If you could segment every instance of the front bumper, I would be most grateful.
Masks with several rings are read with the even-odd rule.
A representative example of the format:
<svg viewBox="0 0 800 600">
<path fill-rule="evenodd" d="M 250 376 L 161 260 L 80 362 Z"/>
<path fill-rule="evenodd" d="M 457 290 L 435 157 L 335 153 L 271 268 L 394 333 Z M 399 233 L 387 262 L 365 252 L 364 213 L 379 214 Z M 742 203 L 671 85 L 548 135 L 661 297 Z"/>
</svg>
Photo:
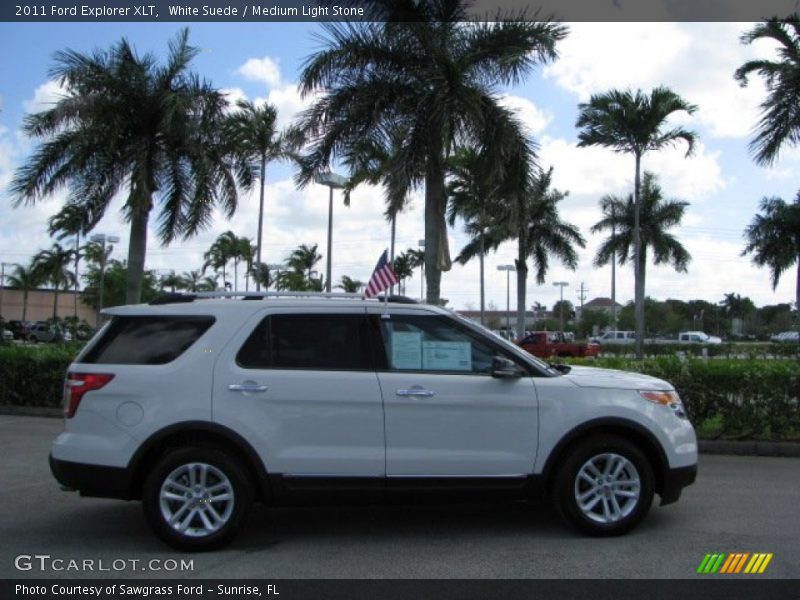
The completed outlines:
<svg viewBox="0 0 800 600">
<path fill-rule="evenodd" d="M 683 488 L 689 486 L 696 480 L 697 470 L 697 464 L 689 466 L 669 469 L 665 474 L 662 487 L 659 493 L 661 498 L 661 506 L 673 503 L 680 498 Z"/>
<path fill-rule="evenodd" d="M 113 467 L 72 462 L 56 459 L 50 454 L 49 459 L 50 469 L 56 480 L 64 487 L 72 490 L 76 490 L 83 496 L 123 499 L 127 500 L 133 499 L 132 490 L 132 477 L 130 471 L 126 468 Z"/>
</svg>

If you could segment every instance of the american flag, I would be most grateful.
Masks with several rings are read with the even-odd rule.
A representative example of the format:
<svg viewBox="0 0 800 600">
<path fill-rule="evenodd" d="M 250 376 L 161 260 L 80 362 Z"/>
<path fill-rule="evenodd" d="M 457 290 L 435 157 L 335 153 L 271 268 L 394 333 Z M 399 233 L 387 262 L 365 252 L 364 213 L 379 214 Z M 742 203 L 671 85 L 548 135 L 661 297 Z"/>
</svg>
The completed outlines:
<svg viewBox="0 0 800 600">
<path fill-rule="evenodd" d="M 399 282 L 399 280 L 388 261 L 388 251 L 384 250 L 372 274 L 365 291 L 365 297 L 370 298 L 375 296 L 380 292 Z"/>
</svg>

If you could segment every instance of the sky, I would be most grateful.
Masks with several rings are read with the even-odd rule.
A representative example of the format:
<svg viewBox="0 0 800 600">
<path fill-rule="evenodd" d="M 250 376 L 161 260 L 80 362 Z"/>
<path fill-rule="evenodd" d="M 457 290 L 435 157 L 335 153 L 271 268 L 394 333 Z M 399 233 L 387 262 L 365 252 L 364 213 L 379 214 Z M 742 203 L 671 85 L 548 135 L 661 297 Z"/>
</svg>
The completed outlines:
<svg viewBox="0 0 800 600">
<path fill-rule="evenodd" d="M 567 281 L 563 297 L 579 305 L 578 290 L 583 285 L 587 299 L 610 296 L 611 268 L 593 266 L 593 258 L 603 237 L 588 230 L 600 217 L 599 201 L 605 194 L 627 195 L 633 188 L 634 158 L 602 148 L 578 148 L 575 124 L 579 103 L 612 88 L 650 89 L 664 84 L 700 108 L 694 115 L 681 115 L 670 121 L 696 131 L 699 140 L 693 155 L 686 158 L 684 146 L 645 155 L 642 167 L 655 173 L 666 196 L 689 202 L 682 224 L 672 231 L 692 255 L 687 274 L 648 264 L 646 294 L 657 299 L 701 299 L 718 303 L 730 291 L 749 297 L 758 305 L 794 302 L 794 272 L 787 272 L 773 292 L 768 270 L 756 268 L 748 257 L 742 257 L 743 233 L 764 196 L 778 196 L 790 202 L 796 193 L 800 150 L 786 147 L 773 167 L 756 166 L 747 148 L 766 90 L 756 76 L 745 89 L 732 79 L 734 70 L 749 58 L 774 58 L 774 46 L 767 41 L 743 46 L 738 38 L 752 23 L 570 23 L 568 36 L 558 47 L 558 60 L 535 68 L 520 86 L 496 89 L 502 102 L 515 109 L 538 146 L 539 164 L 545 168 L 554 167 L 554 187 L 570 193 L 561 205 L 561 218 L 577 225 L 588 242 L 575 272 L 553 259 L 544 286 L 528 277 L 527 306 L 539 301 L 550 308 L 560 297 L 555 281 Z M 14 173 L 36 146 L 21 131 L 24 114 L 45 109 L 58 98 L 59 86 L 47 76 L 56 51 L 68 48 L 84 52 L 107 47 L 125 36 L 141 51 L 163 56 L 180 23 L 0 23 L 0 53 L 3 75 L 0 79 L 0 258 L 1 262 L 27 264 L 34 253 L 51 245 L 46 222 L 64 204 L 65 190 L 31 206 L 12 207 L 13 199 L 7 188 Z M 323 46 L 321 26 L 311 23 L 192 23 L 189 42 L 202 49 L 192 67 L 230 97 L 275 104 L 283 126 L 312 101 L 301 97 L 295 85 L 305 59 Z M 271 164 L 267 171 L 263 258 L 268 263 L 281 263 L 299 243 L 318 244 L 321 254 L 326 253 L 328 188 L 313 184 L 299 191 L 294 185 L 290 164 Z M 381 190 L 363 186 L 354 191 L 350 208 L 335 198 L 333 246 L 333 281 L 345 275 L 366 282 L 390 236 Z M 162 272 L 200 269 L 205 252 L 218 235 L 226 230 L 255 239 L 258 209 L 258 189 L 241 197 L 239 210 L 229 221 L 217 213 L 212 226 L 197 237 L 162 247 L 155 234 L 157 219 L 151 216 L 146 267 Z M 478 260 L 443 273 L 441 295 L 456 309 L 479 307 Z M 506 276 L 495 267 L 514 262 L 516 243 L 508 242 L 486 257 L 486 292 L 489 305 L 506 308 Z M 423 231 L 423 192 L 417 191 L 397 222 L 397 252 L 417 247 Z M 94 231 L 121 237 L 112 257 L 126 259 L 129 234 L 117 200 Z M 617 269 L 617 301 L 624 303 L 633 299 L 633 270 L 630 264 Z M 455 257 L 467 239 L 459 222 L 449 233 L 450 252 Z M 407 295 L 420 295 L 419 270 L 407 284 Z M 512 311 L 517 284 L 511 277 Z M 324 273 L 325 258 L 317 267 Z"/>
</svg>

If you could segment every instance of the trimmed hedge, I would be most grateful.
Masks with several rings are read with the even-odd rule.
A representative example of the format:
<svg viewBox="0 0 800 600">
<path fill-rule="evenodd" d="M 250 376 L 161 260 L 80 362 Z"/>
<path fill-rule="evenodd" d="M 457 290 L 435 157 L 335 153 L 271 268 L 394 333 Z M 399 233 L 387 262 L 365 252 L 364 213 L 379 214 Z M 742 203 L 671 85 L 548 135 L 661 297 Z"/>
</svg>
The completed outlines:
<svg viewBox="0 0 800 600">
<path fill-rule="evenodd" d="M 665 356 L 646 359 L 640 362 L 628 358 L 572 359 L 564 361 L 569 363 L 639 372 L 666 380 L 673 384 L 680 395 L 692 421 L 704 437 L 737 439 L 800 440 L 800 360 L 724 359 L 700 360 Z"/>
<path fill-rule="evenodd" d="M 684 360 L 674 356 L 662 356 L 637 362 L 629 358 L 617 357 L 594 359 L 562 359 L 565 363 L 586 365 L 645 373 L 671 382 L 679 392 L 693 422 L 703 437 L 743 439 L 800 440 L 800 360 L 724 359 L 702 360 L 689 358 Z M 63 376 L 81 344 L 56 345 L 50 344 L 38 346 L 0 346 L 0 405 L 48 407 L 62 407 Z"/>
<path fill-rule="evenodd" d="M 649 343 L 645 342 L 643 349 L 644 355 L 648 357 L 681 355 L 702 357 L 704 349 L 707 357 L 719 357 L 743 359 L 774 358 L 800 358 L 800 344 L 792 343 L 761 343 L 729 342 L 713 345 L 686 344 L 672 343 Z M 634 350 L 632 344 L 621 344 L 605 343 L 600 346 L 600 355 L 604 357 L 618 356 L 632 357 Z"/>
<path fill-rule="evenodd" d="M 47 344 L 30 346 L 10 345 L 0 347 L 0 405 L 48 407 L 61 407 L 63 399 L 63 384 L 66 371 L 80 347 L 80 344 Z"/>
</svg>

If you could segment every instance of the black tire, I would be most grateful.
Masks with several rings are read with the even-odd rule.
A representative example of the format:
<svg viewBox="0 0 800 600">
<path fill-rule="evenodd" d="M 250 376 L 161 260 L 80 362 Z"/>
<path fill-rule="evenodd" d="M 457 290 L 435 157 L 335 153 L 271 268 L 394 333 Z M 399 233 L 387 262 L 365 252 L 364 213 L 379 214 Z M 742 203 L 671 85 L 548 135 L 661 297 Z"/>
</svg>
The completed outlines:
<svg viewBox="0 0 800 600">
<path fill-rule="evenodd" d="M 216 448 L 204 447 L 192 447 L 169 452 L 157 462 L 145 479 L 142 500 L 145 517 L 157 536 L 172 547 L 184 551 L 204 551 L 218 548 L 230 542 L 236 535 L 248 513 L 252 503 L 252 489 L 246 473 L 236 460 L 223 451 Z M 162 490 L 173 497 L 179 493 L 194 495 L 180 498 L 165 498 L 162 504 Z M 176 523 L 187 522 L 183 528 L 169 524 L 169 516 L 176 516 Z M 201 485 L 200 476 L 205 470 L 206 486 Z M 215 527 L 209 528 L 204 524 L 212 520 Z M 226 498 L 216 501 L 212 498 Z"/>
<path fill-rule="evenodd" d="M 553 488 L 553 499 L 556 509 L 567 522 L 582 533 L 593 536 L 614 536 L 624 534 L 636 526 L 647 514 L 651 506 L 654 493 L 654 481 L 653 468 L 645 455 L 637 446 L 625 439 L 614 435 L 597 435 L 582 441 L 568 452 L 555 477 Z M 618 466 L 620 470 L 617 478 L 610 479 L 613 474 L 605 474 L 605 467 L 610 464 L 615 472 Z M 583 508 L 578 499 L 579 494 L 585 498 Z M 598 471 L 598 475 L 590 474 L 592 466 Z M 590 483 L 586 478 L 590 476 L 596 479 Z M 626 497 L 637 492 L 637 497 Z"/>
</svg>

